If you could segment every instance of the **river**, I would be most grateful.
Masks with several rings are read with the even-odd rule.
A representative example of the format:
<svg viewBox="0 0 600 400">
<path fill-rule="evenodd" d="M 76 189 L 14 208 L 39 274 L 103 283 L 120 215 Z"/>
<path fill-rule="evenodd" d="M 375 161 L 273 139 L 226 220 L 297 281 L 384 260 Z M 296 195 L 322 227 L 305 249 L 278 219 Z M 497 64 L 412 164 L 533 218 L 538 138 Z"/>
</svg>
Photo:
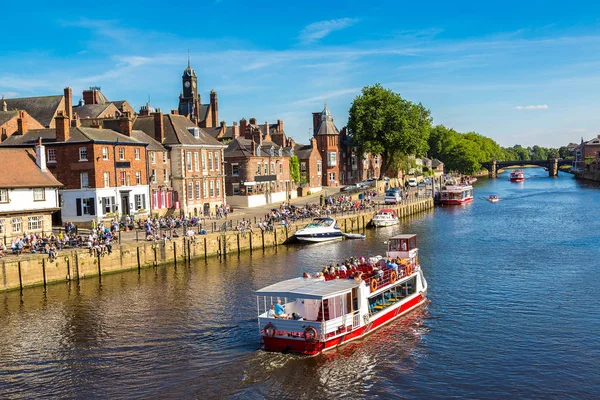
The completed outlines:
<svg viewBox="0 0 600 400">
<path fill-rule="evenodd" d="M 480 179 L 475 188 L 475 201 L 467 206 L 445 207 L 404 221 L 400 227 L 367 231 L 367 239 L 309 246 L 284 247 L 226 258 L 134 271 L 28 290 L 21 298 L 19 291 L 0 294 L 0 394 L 5 398 L 57 397 L 82 398 L 299 398 L 303 399 L 366 398 L 565 398 L 594 398 L 600 394 L 600 334 L 600 226 L 596 212 L 600 203 L 600 186 L 576 181 L 571 175 L 561 173 L 559 178 L 549 178 L 543 169 L 527 169 L 525 183 L 510 183 L 506 172 L 496 180 Z M 260 352 L 253 290 L 354 255 L 384 254 L 387 238 L 396 232 L 419 234 L 420 259 L 429 285 L 429 305 L 365 339 L 314 358 Z M 494 204 L 486 200 L 489 194 L 498 194 L 502 201 Z"/>
</svg>

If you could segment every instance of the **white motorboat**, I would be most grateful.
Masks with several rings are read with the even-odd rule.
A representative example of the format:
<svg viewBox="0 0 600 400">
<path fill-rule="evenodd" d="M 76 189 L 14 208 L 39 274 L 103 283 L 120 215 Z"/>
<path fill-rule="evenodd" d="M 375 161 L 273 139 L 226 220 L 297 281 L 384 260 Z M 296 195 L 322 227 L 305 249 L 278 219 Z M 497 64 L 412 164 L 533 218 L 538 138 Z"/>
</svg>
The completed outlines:
<svg viewBox="0 0 600 400">
<path fill-rule="evenodd" d="M 344 238 L 341 230 L 334 219 L 329 217 L 325 217 L 323 218 L 316 218 L 310 223 L 303 228 L 297 231 L 294 235 L 299 241 L 306 242 L 321 242 L 335 240 Z"/>
<path fill-rule="evenodd" d="M 373 217 L 372 222 L 373 226 L 378 227 L 383 227 L 395 225 L 399 223 L 399 219 L 397 215 L 394 210 L 386 208 L 381 210 Z"/>
</svg>

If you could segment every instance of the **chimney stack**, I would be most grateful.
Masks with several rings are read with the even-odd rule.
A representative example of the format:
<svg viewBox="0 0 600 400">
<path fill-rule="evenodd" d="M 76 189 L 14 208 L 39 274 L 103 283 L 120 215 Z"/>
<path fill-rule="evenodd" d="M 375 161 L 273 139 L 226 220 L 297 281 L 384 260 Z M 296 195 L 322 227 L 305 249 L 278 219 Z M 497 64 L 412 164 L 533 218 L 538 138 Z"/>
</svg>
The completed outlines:
<svg viewBox="0 0 600 400">
<path fill-rule="evenodd" d="M 252 125 L 256 125 L 256 118 L 250 118 L 249 122 L 251 126 Z"/>
<path fill-rule="evenodd" d="M 154 139 L 157 141 L 162 144 L 164 142 L 165 138 L 164 124 L 164 120 L 162 112 L 158 111 L 160 112 L 153 113 L 154 125 Z"/>
<path fill-rule="evenodd" d="M 72 91 L 70 87 L 66 87 L 68 88 L 64 88 L 65 108 L 65 112 L 68 119 L 72 119 L 73 115 L 73 109 L 72 104 L 73 106 L 72 97 Z"/>
<path fill-rule="evenodd" d="M 240 136 L 240 132 L 238 124 L 234 120 L 232 128 L 232 134 L 234 139 L 239 137 Z"/>
<path fill-rule="evenodd" d="M 130 117 L 130 113 L 129 111 L 125 111 L 119 121 L 120 131 L 123 135 L 130 137 L 132 136 L 132 131 L 133 129 L 132 124 L 132 120 Z"/>
<path fill-rule="evenodd" d="M 218 117 L 218 100 L 217 93 L 213 90 L 211 90 L 210 97 L 210 106 L 212 110 L 212 125 L 216 127 L 219 120 Z"/>
<path fill-rule="evenodd" d="M 56 132 L 56 142 L 63 142 L 67 141 L 70 137 L 70 126 L 69 121 L 65 114 L 63 110 L 59 110 L 55 118 Z"/>
<path fill-rule="evenodd" d="M 283 125 L 283 121 L 281 120 L 277 120 L 277 131 L 279 132 L 283 132 L 284 130 Z"/>
<path fill-rule="evenodd" d="M 264 125 L 265 135 L 265 141 L 271 141 L 270 131 L 270 127 L 268 122 L 266 120 Z"/>
<path fill-rule="evenodd" d="M 248 131 L 247 122 L 245 118 L 242 118 L 240 121 L 240 135 L 245 138 L 250 138 L 249 132 Z"/>
<path fill-rule="evenodd" d="M 73 116 L 71 120 L 71 127 L 79 127 L 81 126 L 81 122 L 77 113 L 73 113 Z"/>
<path fill-rule="evenodd" d="M 99 104 L 99 94 L 100 88 L 98 87 L 90 87 L 89 90 L 84 90 L 83 93 L 83 99 L 85 104 Z"/>
<path fill-rule="evenodd" d="M 319 125 L 321 121 L 321 117 L 322 113 L 320 112 L 314 112 L 312 113 L 313 117 L 313 134 L 316 135 L 318 131 Z"/>
<path fill-rule="evenodd" d="M 4 112 L 8 111 L 8 107 L 6 102 L 5 99 L 4 94 L 2 97 L 2 109 Z"/>
<path fill-rule="evenodd" d="M 19 135 L 23 135 L 27 130 L 27 122 L 25 118 L 25 114 L 24 111 L 19 111 L 19 116 L 17 120 L 18 129 L 18 133 Z"/>
<path fill-rule="evenodd" d="M 46 172 L 46 159 L 45 146 L 42 145 L 42 141 L 41 136 L 38 140 L 38 144 L 35 148 L 36 152 L 36 163 L 42 172 Z"/>
<path fill-rule="evenodd" d="M 171 110 L 171 114 L 174 115 L 179 115 L 179 114 L 178 110 Z"/>
</svg>

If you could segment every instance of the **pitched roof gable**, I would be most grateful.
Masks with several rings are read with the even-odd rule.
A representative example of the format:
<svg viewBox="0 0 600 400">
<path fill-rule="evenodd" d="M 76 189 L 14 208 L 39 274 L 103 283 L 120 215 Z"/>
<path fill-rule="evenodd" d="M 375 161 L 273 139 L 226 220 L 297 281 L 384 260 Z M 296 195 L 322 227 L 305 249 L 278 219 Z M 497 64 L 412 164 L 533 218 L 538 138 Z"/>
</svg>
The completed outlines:
<svg viewBox="0 0 600 400">
<path fill-rule="evenodd" d="M 22 188 L 45 187 L 60 187 L 64 186 L 48 171 L 42 172 L 36 163 L 35 152 L 30 149 L 22 149 L 0 148 L 0 158 L 3 164 L 9 165 L 18 166 L 18 173 L 6 173 L 0 174 L 0 188 Z"/>
<path fill-rule="evenodd" d="M 49 127 L 51 125 L 64 97 L 63 95 L 58 95 L 54 96 L 46 96 L 22 98 L 5 99 L 8 110 L 25 110 L 32 117 L 43 125 Z"/>
</svg>

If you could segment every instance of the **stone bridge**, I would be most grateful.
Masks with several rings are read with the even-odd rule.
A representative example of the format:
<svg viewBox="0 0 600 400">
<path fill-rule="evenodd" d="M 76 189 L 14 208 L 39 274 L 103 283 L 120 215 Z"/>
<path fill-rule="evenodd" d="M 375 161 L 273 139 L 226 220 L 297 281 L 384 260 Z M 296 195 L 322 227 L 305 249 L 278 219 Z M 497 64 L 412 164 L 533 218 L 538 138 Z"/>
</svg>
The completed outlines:
<svg viewBox="0 0 600 400">
<path fill-rule="evenodd" d="M 482 167 L 487 168 L 490 178 L 497 178 L 497 170 L 515 166 L 527 166 L 531 165 L 545 167 L 547 168 L 550 177 L 554 177 L 558 175 L 559 166 L 571 165 L 572 161 L 568 160 L 554 158 L 550 158 L 547 160 L 528 160 L 506 161 L 499 161 L 493 160 L 489 162 L 485 162 L 481 163 Z"/>
</svg>

